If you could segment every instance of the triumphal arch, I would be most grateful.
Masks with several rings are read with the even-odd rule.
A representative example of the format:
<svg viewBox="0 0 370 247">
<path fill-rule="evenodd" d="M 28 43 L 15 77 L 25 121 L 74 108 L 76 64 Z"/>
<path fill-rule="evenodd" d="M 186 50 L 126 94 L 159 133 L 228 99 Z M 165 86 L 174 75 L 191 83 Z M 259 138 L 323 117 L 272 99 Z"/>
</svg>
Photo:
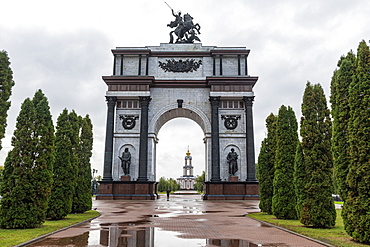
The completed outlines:
<svg viewBox="0 0 370 247">
<path fill-rule="evenodd" d="M 103 180 L 100 183 L 100 189 L 96 199 L 152 200 L 156 198 L 156 146 L 158 142 L 157 135 L 162 126 L 171 119 L 181 117 L 193 120 L 203 129 L 204 137 L 206 164 L 206 176 L 204 200 L 215 200 L 237 199 L 241 200 L 258 198 L 258 183 L 256 177 L 253 127 L 253 107 L 254 95 L 253 88 L 259 77 L 248 75 L 248 56 L 250 51 L 244 47 L 228 47 L 204 46 L 193 41 L 199 41 L 200 26 L 193 24 L 192 17 L 185 13 L 184 18 L 177 16 L 175 21 L 166 26 L 176 29 L 170 33 L 170 43 L 163 43 L 158 46 L 134 47 L 118 47 L 112 50 L 113 56 L 113 74 L 102 78 L 107 86 L 106 98 L 107 104 L 107 114 Z M 176 42 L 173 35 L 177 36 Z"/>
</svg>

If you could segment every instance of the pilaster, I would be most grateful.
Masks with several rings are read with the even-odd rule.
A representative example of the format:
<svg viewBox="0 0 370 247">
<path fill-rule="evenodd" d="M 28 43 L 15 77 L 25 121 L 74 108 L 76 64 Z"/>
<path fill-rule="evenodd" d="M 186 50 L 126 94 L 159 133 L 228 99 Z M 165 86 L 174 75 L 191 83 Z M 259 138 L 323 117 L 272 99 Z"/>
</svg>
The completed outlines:
<svg viewBox="0 0 370 247">
<path fill-rule="evenodd" d="M 147 171 L 148 169 L 148 118 L 149 104 L 151 100 L 150 96 L 139 96 L 139 100 L 141 108 L 141 114 L 140 135 L 139 157 L 139 175 L 137 181 L 148 181 Z"/>
<path fill-rule="evenodd" d="M 114 123 L 114 112 L 117 100 L 117 97 L 106 96 L 107 106 L 107 115 L 106 132 L 105 149 L 104 158 L 104 162 L 103 181 L 112 181 L 112 167 L 113 149 L 113 145 Z"/>
<path fill-rule="evenodd" d="M 253 113 L 252 109 L 254 98 L 254 96 L 244 96 L 243 99 L 245 107 L 246 121 L 246 140 L 247 146 L 246 144 L 247 151 L 246 149 L 247 157 L 247 182 L 257 182 L 256 176 L 255 159 L 254 141 L 253 120 Z"/>
<path fill-rule="evenodd" d="M 219 125 L 218 112 L 220 104 L 220 96 L 210 96 L 209 100 L 211 104 L 211 141 L 212 145 L 211 158 L 211 168 L 212 166 L 211 173 L 211 182 L 214 182 L 221 181 L 220 176 L 220 154 L 219 133 Z"/>
</svg>

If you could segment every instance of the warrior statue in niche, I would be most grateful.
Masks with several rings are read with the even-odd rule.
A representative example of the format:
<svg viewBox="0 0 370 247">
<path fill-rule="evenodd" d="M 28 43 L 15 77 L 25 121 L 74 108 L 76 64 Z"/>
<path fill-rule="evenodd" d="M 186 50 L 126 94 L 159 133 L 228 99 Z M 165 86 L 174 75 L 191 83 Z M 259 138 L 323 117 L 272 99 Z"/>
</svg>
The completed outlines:
<svg viewBox="0 0 370 247">
<path fill-rule="evenodd" d="M 234 150 L 234 148 L 231 148 L 231 150 L 228 154 L 227 157 L 227 161 L 229 165 L 229 173 L 231 176 L 235 176 L 236 172 L 238 171 L 238 167 L 237 163 L 238 155 Z"/>
<path fill-rule="evenodd" d="M 118 156 L 120 158 L 121 162 L 121 166 L 123 170 L 124 174 L 124 175 L 128 175 L 130 172 L 131 157 L 131 153 L 130 153 L 128 148 L 125 148 L 124 152 L 122 153 L 122 157 Z"/>
</svg>

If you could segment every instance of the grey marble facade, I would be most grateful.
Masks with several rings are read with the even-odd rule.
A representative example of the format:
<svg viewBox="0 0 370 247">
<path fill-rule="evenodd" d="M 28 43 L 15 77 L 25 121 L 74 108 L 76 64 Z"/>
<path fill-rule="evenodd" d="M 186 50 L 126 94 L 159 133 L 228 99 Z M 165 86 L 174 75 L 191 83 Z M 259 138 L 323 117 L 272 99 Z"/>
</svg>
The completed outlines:
<svg viewBox="0 0 370 247">
<path fill-rule="evenodd" d="M 108 86 L 107 97 L 117 97 L 114 120 L 113 151 L 111 172 L 113 181 L 118 181 L 123 174 L 118 156 L 120 156 L 125 148 L 129 148 L 132 157 L 130 171 L 131 180 L 136 181 L 139 177 L 139 164 L 141 120 L 142 112 L 139 103 L 139 97 L 151 97 L 148 109 L 148 139 L 146 171 L 148 181 L 156 181 L 156 154 L 157 136 L 160 129 L 167 121 L 179 117 L 189 118 L 196 122 L 202 129 L 204 133 L 206 164 L 206 181 L 210 180 L 212 176 L 212 150 L 212 110 L 209 97 L 220 97 L 220 102 L 217 119 L 218 123 L 219 161 L 219 171 L 220 181 L 228 181 L 229 177 L 228 168 L 226 157 L 232 147 L 239 155 L 238 163 L 239 169 L 236 174 L 240 181 L 246 181 L 248 177 L 247 171 L 254 171 L 247 166 L 255 166 L 247 163 L 248 152 L 247 143 L 254 146 L 254 140 L 247 141 L 247 131 L 253 131 L 253 125 L 248 128 L 243 97 L 254 97 L 253 87 L 258 78 L 249 76 L 247 71 L 247 57 L 250 51 L 243 47 L 226 47 L 204 46 L 200 44 L 163 44 L 155 46 L 135 48 L 129 47 L 119 47 L 113 50 L 114 58 L 113 75 L 102 77 Z M 170 60 L 180 62 L 193 59 L 202 63 L 198 68 L 191 72 L 176 72 L 166 71 L 159 66 L 159 62 L 166 63 Z M 123 118 L 129 116 L 138 116 L 132 129 L 125 128 L 122 124 Z M 236 116 L 238 125 L 234 128 L 226 127 L 225 118 Z M 180 109 L 178 99 L 183 101 Z M 253 159 L 249 158 L 249 163 L 254 163 Z"/>
</svg>

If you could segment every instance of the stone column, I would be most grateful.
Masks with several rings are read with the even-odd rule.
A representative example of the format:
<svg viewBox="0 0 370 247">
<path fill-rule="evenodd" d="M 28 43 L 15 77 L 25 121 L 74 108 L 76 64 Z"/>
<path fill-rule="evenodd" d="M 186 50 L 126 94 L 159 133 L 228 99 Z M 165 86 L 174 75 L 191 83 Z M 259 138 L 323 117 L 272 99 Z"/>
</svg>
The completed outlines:
<svg viewBox="0 0 370 247">
<path fill-rule="evenodd" d="M 112 171 L 113 145 L 114 123 L 114 112 L 117 99 L 117 97 L 114 97 L 106 96 L 107 106 L 107 113 L 106 132 L 105 149 L 104 158 L 104 162 L 103 181 L 112 181 Z"/>
<path fill-rule="evenodd" d="M 254 140 L 253 119 L 253 114 L 252 107 L 254 99 L 254 96 L 249 96 L 251 97 L 244 96 L 243 99 L 245 107 L 246 121 L 246 142 L 247 164 L 247 182 L 257 182 L 256 175 L 255 161 Z"/>
<path fill-rule="evenodd" d="M 148 181 L 147 173 L 148 165 L 148 116 L 149 104 L 151 100 L 150 96 L 139 96 L 139 100 L 141 108 L 141 113 L 140 120 L 141 118 L 140 127 L 140 137 L 139 158 L 139 175 L 137 181 Z"/>
<path fill-rule="evenodd" d="M 214 97 L 210 96 L 209 100 L 211 104 L 211 146 L 212 144 L 211 153 L 211 182 L 214 182 L 221 181 L 220 176 L 220 155 L 219 134 L 219 122 L 218 111 L 220 103 L 220 96 Z"/>
</svg>

